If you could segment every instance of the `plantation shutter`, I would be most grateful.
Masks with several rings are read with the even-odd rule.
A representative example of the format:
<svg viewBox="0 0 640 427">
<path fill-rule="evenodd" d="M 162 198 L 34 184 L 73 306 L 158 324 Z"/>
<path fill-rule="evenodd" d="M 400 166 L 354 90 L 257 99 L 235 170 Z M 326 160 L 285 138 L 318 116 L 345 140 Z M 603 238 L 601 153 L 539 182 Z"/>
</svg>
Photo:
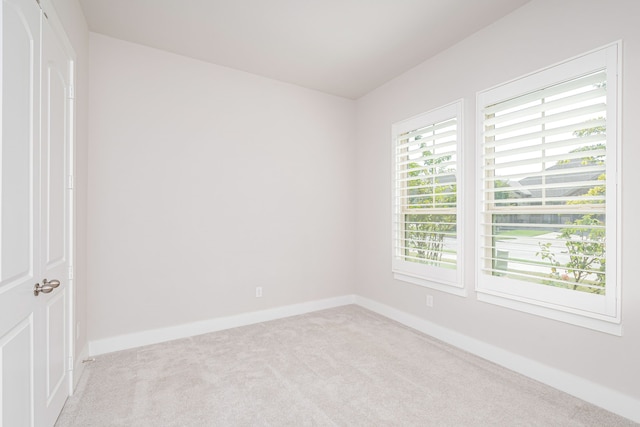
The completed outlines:
<svg viewBox="0 0 640 427">
<path fill-rule="evenodd" d="M 543 245 L 558 243 L 556 234 L 568 228 L 567 222 L 573 222 L 589 214 L 592 220 L 587 224 L 576 224 L 575 228 L 583 233 L 585 245 L 600 243 L 589 238 L 604 233 L 606 221 L 605 208 L 606 162 L 606 72 L 599 72 L 484 108 L 484 147 L 483 156 L 485 187 L 483 204 L 486 220 L 483 224 L 483 272 L 490 274 L 504 274 L 495 242 L 501 230 L 522 231 L 521 235 L 541 229 L 550 231 L 535 240 Z M 531 245 L 531 241 L 522 239 L 516 250 L 528 252 L 531 260 L 516 261 L 512 275 L 523 280 L 547 281 L 560 286 L 567 277 L 593 277 L 580 283 L 579 289 L 592 292 L 603 287 L 605 272 L 600 271 L 604 264 L 604 255 L 594 254 L 594 261 L 588 265 L 568 267 L 561 277 L 539 275 L 540 252 L 545 250 L 541 245 Z"/>
<path fill-rule="evenodd" d="M 457 103 L 394 125 L 393 145 L 394 175 L 393 234 L 394 272 L 423 279 L 433 283 L 460 286 L 458 278 L 458 207 L 460 120 L 461 103 Z"/>
</svg>

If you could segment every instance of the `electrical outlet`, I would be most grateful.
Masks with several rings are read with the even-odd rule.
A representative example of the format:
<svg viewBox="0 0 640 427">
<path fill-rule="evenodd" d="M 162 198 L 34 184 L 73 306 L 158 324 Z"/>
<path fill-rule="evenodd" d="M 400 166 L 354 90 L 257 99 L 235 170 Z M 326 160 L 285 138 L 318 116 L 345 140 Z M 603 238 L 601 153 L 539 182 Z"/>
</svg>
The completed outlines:
<svg viewBox="0 0 640 427">
<path fill-rule="evenodd" d="M 433 307 L 433 296 L 431 295 L 427 295 L 426 298 L 426 305 L 429 307 Z"/>
<path fill-rule="evenodd" d="M 256 287 L 256 298 L 258 298 L 262 297 L 262 287 Z"/>
</svg>

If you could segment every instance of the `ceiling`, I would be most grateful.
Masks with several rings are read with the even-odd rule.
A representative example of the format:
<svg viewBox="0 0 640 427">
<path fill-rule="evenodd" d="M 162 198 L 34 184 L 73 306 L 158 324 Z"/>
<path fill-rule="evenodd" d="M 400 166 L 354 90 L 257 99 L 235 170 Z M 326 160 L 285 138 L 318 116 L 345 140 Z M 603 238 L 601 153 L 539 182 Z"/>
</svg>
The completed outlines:
<svg viewBox="0 0 640 427">
<path fill-rule="evenodd" d="M 105 35 L 336 95 L 356 99 L 530 1 L 528 0 L 80 0 L 90 30 Z"/>
</svg>

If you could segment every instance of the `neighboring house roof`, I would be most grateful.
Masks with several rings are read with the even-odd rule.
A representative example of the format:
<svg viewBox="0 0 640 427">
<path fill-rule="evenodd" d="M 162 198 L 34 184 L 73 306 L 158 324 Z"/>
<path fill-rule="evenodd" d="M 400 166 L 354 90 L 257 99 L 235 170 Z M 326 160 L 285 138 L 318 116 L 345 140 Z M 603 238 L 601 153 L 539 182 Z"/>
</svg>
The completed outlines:
<svg viewBox="0 0 640 427">
<path fill-rule="evenodd" d="M 594 171 L 577 171 L 560 175 L 549 175 L 545 176 L 545 182 L 549 184 L 585 182 L 589 181 L 594 183 L 592 184 L 581 186 L 568 185 L 567 187 L 546 188 L 546 197 L 572 197 L 586 194 L 594 186 L 602 172 Z M 543 192 L 538 188 L 526 188 L 530 186 L 539 186 L 542 182 L 543 175 L 537 175 L 524 178 L 516 182 L 509 180 L 509 186 L 521 197 L 540 198 Z M 577 168 L 584 166 L 581 158 L 573 159 L 565 163 L 557 164 L 546 169 L 546 171 L 550 171 L 562 169 Z"/>
</svg>

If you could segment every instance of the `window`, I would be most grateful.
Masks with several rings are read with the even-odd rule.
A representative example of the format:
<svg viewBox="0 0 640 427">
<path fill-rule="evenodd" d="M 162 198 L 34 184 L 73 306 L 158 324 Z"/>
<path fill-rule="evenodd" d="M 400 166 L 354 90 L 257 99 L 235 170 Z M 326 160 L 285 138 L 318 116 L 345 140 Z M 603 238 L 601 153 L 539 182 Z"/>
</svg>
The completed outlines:
<svg viewBox="0 0 640 427">
<path fill-rule="evenodd" d="M 478 273 L 477 288 L 480 299 L 613 333 L 620 333 L 620 326 L 605 322 L 620 323 L 617 248 L 617 101 L 618 84 L 617 79 L 618 45 L 613 45 L 478 94 L 480 158 L 480 191 L 478 233 Z"/>
<path fill-rule="evenodd" d="M 436 289 L 463 295 L 461 275 L 460 240 L 460 210 L 459 199 L 461 131 L 462 101 L 454 103 L 393 125 L 394 196 L 392 228 L 393 232 L 393 257 L 392 266 L 395 278 Z"/>
</svg>

